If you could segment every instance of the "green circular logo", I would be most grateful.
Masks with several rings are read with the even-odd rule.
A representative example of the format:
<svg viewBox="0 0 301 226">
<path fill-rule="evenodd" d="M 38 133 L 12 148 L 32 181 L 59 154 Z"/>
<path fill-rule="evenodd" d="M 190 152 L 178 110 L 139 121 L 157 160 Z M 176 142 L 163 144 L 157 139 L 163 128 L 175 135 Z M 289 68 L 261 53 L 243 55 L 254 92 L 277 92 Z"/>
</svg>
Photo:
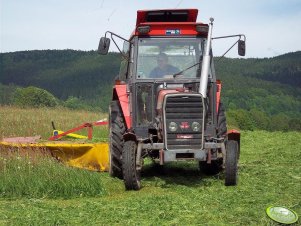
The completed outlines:
<svg viewBox="0 0 301 226">
<path fill-rule="evenodd" d="M 269 207 L 266 210 L 267 215 L 273 220 L 280 223 L 285 224 L 292 224 L 298 221 L 298 216 L 294 211 L 289 209 L 285 207 L 273 206 Z"/>
</svg>

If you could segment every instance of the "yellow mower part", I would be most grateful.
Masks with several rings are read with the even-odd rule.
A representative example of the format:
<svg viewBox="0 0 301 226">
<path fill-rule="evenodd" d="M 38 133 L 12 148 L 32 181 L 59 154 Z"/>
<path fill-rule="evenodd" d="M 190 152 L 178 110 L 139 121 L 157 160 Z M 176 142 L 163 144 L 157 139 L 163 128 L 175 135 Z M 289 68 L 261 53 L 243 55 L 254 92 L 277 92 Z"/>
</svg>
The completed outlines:
<svg viewBox="0 0 301 226">
<path fill-rule="evenodd" d="M 68 137 L 80 139 L 88 139 L 88 137 L 86 136 L 81 135 L 73 133 L 66 134 L 67 138 Z M 53 130 L 53 136 L 62 134 L 63 132 L 64 134 L 64 131 L 58 130 Z"/>
<path fill-rule="evenodd" d="M 109 154 L 108 156 L 109 147 L 107 143 L 102 143 L 80 144 L 59 144 L 47 143 L 46 146 L 47 149 L 51 150 L 51 153 L 60 160 L 67 163 L 67 164 L 75 167 L 84 168 L 91 170 L 102 171 L 107 171 L 109 166 Z"/>
<path fill-rule="evenodd" d="M 108 143 L 85 143 L 81 144 L 75 143 L 60 143 L 62 142 L 56 143 L 20 143 L 0 142 L 0 145 L 11 147 L 30 147 L 45 148 L 51 152 L 52 156 L 65 163 L 71 166 L 90 170 L 99 171 L 107 171 L 109 167 L 109 147 Z"/>
</svg>

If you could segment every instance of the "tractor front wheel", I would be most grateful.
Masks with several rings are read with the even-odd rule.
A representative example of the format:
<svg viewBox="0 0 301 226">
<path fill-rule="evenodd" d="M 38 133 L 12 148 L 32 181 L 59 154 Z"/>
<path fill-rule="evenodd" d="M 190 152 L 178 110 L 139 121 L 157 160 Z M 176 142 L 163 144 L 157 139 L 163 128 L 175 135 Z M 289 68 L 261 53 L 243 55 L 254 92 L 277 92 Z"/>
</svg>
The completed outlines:
<svg viewBox="0 0 301 226">
<path fill-rule="evenodd" d="M 233 186 L 237 184 L 238 174 L 238 158 L 239 146 L 238 142 L 233 140 L 229 140 L 226 145 L 226 150 L 225 169 L 225 185 L 228 186 Z"/>
<path fill-rule="evenodd" d="M 139 190 L 141 187 L 141 182 L 140 173 L 141 172 L 136 169 L 136 161 L 137 145 L 135 141 L 133 141 L 129 140 L 124 143 L 122 154 L 122 165 L 123 177 L 126 190 Z"/>
</svg>

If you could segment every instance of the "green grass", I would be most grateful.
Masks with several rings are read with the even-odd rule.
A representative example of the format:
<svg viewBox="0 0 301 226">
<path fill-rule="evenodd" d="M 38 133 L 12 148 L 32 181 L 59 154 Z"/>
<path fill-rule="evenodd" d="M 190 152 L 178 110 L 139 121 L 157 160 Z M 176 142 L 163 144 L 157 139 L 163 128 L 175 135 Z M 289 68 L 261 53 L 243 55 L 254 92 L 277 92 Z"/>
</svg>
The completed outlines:
<svg viewBox="0 0 301 226">
<path fill-rule="evenodd" d="M 100 179 L 101 174 L 69 167 L 60 163 L 51 157 L 44 148 L 9 148 L 4 146 L 0 146 L 0 197 L 11 198 L 25 197 L 30 198 L 65 198 L 84 197 L 91 196 L 95 197 L 105 194 L 105 190 Z M 67 130 L 77 126 L 86 122 L 93 122 L 105 117 L 106 115 L 83 111 L 74 111 L 63 108 L 59 108 L 23 109 L 15 107 L 0 106 L 0 133 L 2 137 L 19 136 L 28 136 L 41 135 L 45 141 L 51 134 L 52 130 L 51 125 L 51 121 L 55 121 L 60 130 Z M 107 137 L 107 128 L 98 126 L 94 127 L 93 140 L 100 141 L 103 137 Z M 80 131 L 80 133 L 85 135 L 86 131 Z"/>
<path fill-rule="evenodd" d="M 142 181 L 143 187 L 140 191 L 125 191 L 122 180 L 109 177 L 108 173 L 97 173 L 81 170 L 89 175 L 93 175 L 102 183 L 98 186 L 103 192 L 99 195 L 86 197 L 64 198 L 64 196 L 52 198 L 48 196 L 22 196 L 12 197 L 8 196 L 0 198 L 0 225 L 108 225 L 279 225 L 266 216 L 265 209 L 271 205 L 279 205 L 289 207 L 301 215 L 301 133 L 295 132 L 274 132 L 255 131 L 242 133 L 241 148 L 241 156 L 239 164 L 239 182 L 237 187 L 224 187 L 223 174 L 213 177 L 205 176 L 199 173 L 197 164 L 193 162 L 187 163 L 183 162 L 167 165 L 162 169 L 147 161 L 143 171 Z M 16 186 L 19 182 L 15 180 Z M 296 225 L 301 225 L 300 221 Z"/>
<path fill-rule="evenodd" d="M 94 173 L 84 170 L 68 167 L 59 162 L 53 158 L 44 149 L 34 150 L 30 148 L 16 150 L 2 149 L 0 155 L 0 197 L 3 198 L 65 198 L 85 197 L 89 196 L 96 197 L 105 194 L 105 190 L 100 179 L 100 175 L 96 172 Z"/>
<path fill-rule="evenodd" d="M 56 129 L 66 131 L 87 122 L 94 122 L 108 117 L 107 114 L 84 111 L 75 111 L 60 107 L 58 108 L 32 108 L 24 109 L 16 107 L 6 106 L 0 106 L 0 141 L 2 137 L 32 136 L 41 135 L 42 139 L 48 139 L 52 134 L 53 129 L 50 121 L 54 121 Z M 97 141 L 107 138 L 108 134 L 107 130 L 107 126 L 95 126 L 93 129 L 93 139 Z M 87 131 L 88 130 L 84 129 L 76 133 L 84 135 L 87 135 Z"/>
</svg>

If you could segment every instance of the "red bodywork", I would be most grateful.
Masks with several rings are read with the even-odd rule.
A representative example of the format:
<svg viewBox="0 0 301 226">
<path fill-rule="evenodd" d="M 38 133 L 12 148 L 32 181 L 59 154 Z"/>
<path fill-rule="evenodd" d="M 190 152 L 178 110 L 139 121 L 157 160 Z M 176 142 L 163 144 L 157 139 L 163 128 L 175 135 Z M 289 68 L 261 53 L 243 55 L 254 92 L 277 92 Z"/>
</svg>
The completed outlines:
<svg viewBox="0 0 301 226">
<path fill-rule="evenodd" d="M 136 28 L 139 24 L 143 23 L 148 22 L 148 18 L 147 17 L 149 12 L 164 12 L 168 11 L 177 12 L 188 12 L 187 22 L 196 22 L 197 17 L 198 13 L 198 9 L 172 9 L 174 10 L 166 9 L 160 9 L 158 10 L 139 10 L 137 11 L 137 15 Z"/>
<path fill-rule="evenodd" d="M 149 22 L 147 23 L 141 23 L 140 26 L 150 26 L 150 32 L 146 34 L 148 35 L 146 36 L 171 36 L 166 34 L 167 29 L 168 30 L 178 30 L 181 32 L 176 36 L 192 36 L 201 35 L 205 35 L 208 33 L 201 33 L 196 31 L 196 25 L 204 25 L 201 23 L 195 23 L 179 22 L 175 23 L 171 22 L 163 22 L 165 23 L 159 22 Z M 134 35 L 142 35 L 144 34 L 140 34 L 136 29 Z"/>
<path fill-rule="evenodd" d="M 227 133 L 228 137 L 228 140 L 234 140 L 238 142 L 240 145 L 240 132 L 238 130 L 232 129 L 233 130 L 229 130 Z"/>
<path fill-rule="evenodd" d="M 207 36 L 207 32 L 196 32 L 196 25 L 208 26 L 208 25 L 196 21 L 198 13 L 198 9 L 174 9 L 170 10 L 164 9 L 166 10 L 137 10 L 137 15 L 136 28 L 131 37 L 140 35 L 141 36 L 194 36 L 201 35 Z M 186 13 L 187 17 L 181 21 L 176 22 L 170 21 L 163 16 L 161 17 L 159 23 L 157 19 L 152 19 L 149 15 L 150 13 L 157 14 L 164 13 L 168 14 L 177 13 Z M 138 32 L 137 28 L 144 26 L 149 26 L 150 30 L 147 34 L 143 34 Z M 167 30 L 177 30 L 180 32 L 176 34 L 167 34 Z"/>
<path fill-rule="evenodd" d="M 130 115 L 129 100 L 129 95 L 127 92 L 127 86 L 126 84 L 122 84 L 120 85 L 115 85 L 114 90 L 115 91 L 116 91 L 117 96 L 120 103 L 124 118 L 125 118 L 127 129 L 131 128 L 132 124 L 132 123 Z"/>
<path fill-rule="evenodd" d="M 176 90 L 169 89 L 171 90 L 165 89 L 163 89 L 159 91 L 157 103 L 157 112 L 160 112 L 162 110 L 164 98 L 167 94 L 174 93 L 178 93 L 178 91 Z"/>
<path fill-rule="evenodd" d="M 123 85 L 115 85 L 114 90 L 120 103 L 121 107 L 126 123 L 127 129 L 131 128 L 132 124 L 131 116 L 130 114 L 129 99 L 129 95 L 127 92 L 126 84 L 121 84 Z M 163 102 L 165 95 L 171 93 L 176 93 L 183 92 L 183 90 L 174 89 L 169 89 L 171 90 L 161 90 L 158 95 L 157 106 L 157 112 L 158 112 L 162 110 Z M 217 81 L 218 90 L 217 88 L 216 110 L 218 113 L 220 101 L 221 88 L 222 86 L 220 81 Z"/>
</svg>

